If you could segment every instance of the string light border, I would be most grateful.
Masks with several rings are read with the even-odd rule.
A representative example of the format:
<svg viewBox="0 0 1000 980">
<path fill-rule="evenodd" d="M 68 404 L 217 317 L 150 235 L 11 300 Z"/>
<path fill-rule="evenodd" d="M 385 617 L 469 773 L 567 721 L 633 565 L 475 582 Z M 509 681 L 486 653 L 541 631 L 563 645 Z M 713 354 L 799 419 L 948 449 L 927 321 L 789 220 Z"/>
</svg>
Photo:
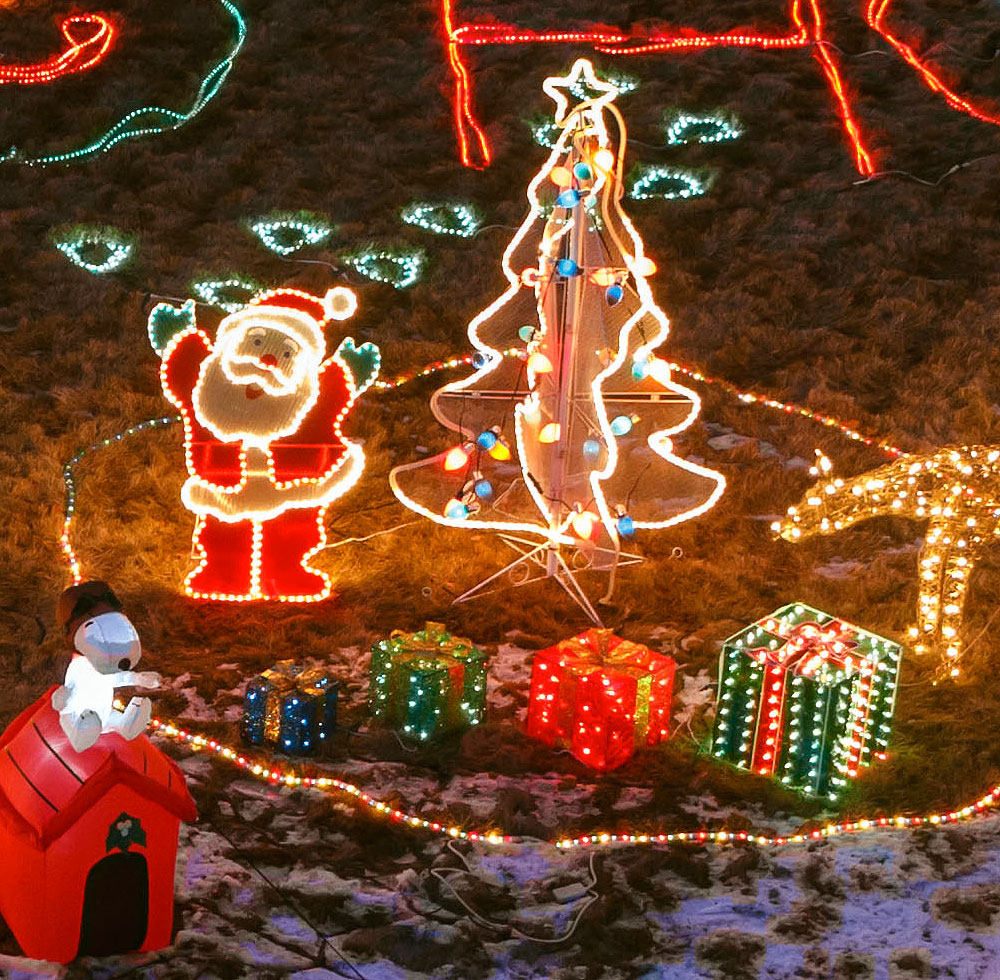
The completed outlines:
<svg viewBox="0 0 1000 980">
<path fill-rule="evenodd" d="M 356 272 L 373 281 L 389 284 L 398 289 L 408 288 L 419 281 L 426 258 L 425 252 L 421 249 L 397 250 L 385 248 L 374 248 L 342 257 Z M 391 263 L 399 269 L 398 274 L 394 275 L 381 271 L 378 267 L 378 263 Z"/>
<path fill-rule="evenodd" d="M 827 33 L 820 0 L 790 0 L 789 15 L 792 29 L 788 33 L 774 35 L 740 32 L 709 34 L 683 29 L 623 32 L 603 29 L 538 31 L 524 30 L 505 23 L 456 23 L 456 0 L 441 0 L 441 19 L 452 77 L 452 106 L 461 162 L 468 167 L 483 170 L 492 164 L 492 149 L 473 109 L 469 71 L 462 52 L 465 46 L 571 43 L 584 44 L 603 54 L 624 57 L 652 54 L 686 54 L 717 48 L 734 48 L 768 50 L 810 50 L 826 80 L 858 173 L 864 177 L 876 176 L 876 167 L 858 123 Z M 941 95 L 951 108 L 988 124 L 1000 126 L 1000 112 L 983 110 L 962 98 L 944 83 L 940 74 L 927 66 L 911 47 L 888 29 L 886 22 L 893 0 L 871 0 L 862 8 L 867 25 L 889 44 L 931 92 Z"/>
<path fill-rule="evenodd" d="M 632 199 L 638 201 L 659 199 L 664 200 L 689 199 L 703 196 L 707 193 L 710 183 L 709 179 L 690 170 L 671 166 L 651 165 L 642 165 L 636 172 L 632 180 L 629 195 Z M 658 185 L 672 182 L 677 186 L 676 190 L 656 190 Z"/>
<path fill-rule="evenodd" d="M 677 111 L 668 114 L 666 118 L 666 143 L 670 146 L 679 146 L 693 143 L 708 144 L 737 140 L 744 131 L 732 114 L 720 112 L 695 114 L 685 111 Z M 705 131 L 709 127 L 715 127 L 714 133 Z M 689 130 L 694 135 L 688 136 Z"/>
<path fill-rule="evenodd" d="M 104 59 L 118 33 L 109 19 L 99 13 L 85 13 L 65 17 L 60 24 L 60 30 L 68 45 L 64 52 L 41 63 L 25 65 L 0 65 L 0 85 L 9 84 L 29 85 L 34 84 L 46 84 L 68 75 L 82 72 L 96 65 Z M 89 34 L 83 38 L 74 36 L 74 29 L 82 26 L 89 28 Z"/>
<path fill-rule="evenodd" d="M 73 264 L 94 275 L 101 275 L 114 271 L 127 262 L 133 252 L 134 244 L 124 234 L 112 228 L 85 226 L 53 233 L 53 245 Z M 82 258 L 82 250 L 88 246 L 104 246 L 109 252 L 103 262 L 92 262 Z"/>
<path fill-rule="evenodd" d="M 878 437 L 866 435 L 834 417 L 812 411 L 804 407 L 741 389 L 727 381 L 707 375 L 695 368 L 676 361 L 667 361 L 670 370 L 707 385 L 714 385 L 745 404 L 762 406 L 787 415 L 794 415 L 815 422 L 836 431 L 847 440 L 877 449 L 894 460 L 908 455 L 894 445 Z M 89 454 L 120 442 L 127 437 L 156 427 L 182 422 L 181 415 L 147 420 L 80 450 L 63 467 L 65 502 L 63 529 L 60 541 L 75 584 L 82 581 L 81 567 L 72 546 L 71 534 L 76 505 L 75 467 Z M 444 370 L 477 365 L 476 354 L 465 354 L 431 362 L 422 368 L 400 374 L 391 379 L 378 379 L 369 387 L 383 391 L 390 391 Z M 519 357 L 520 351 L 517 347 L 500 352 L 504 358 Z M 193 313 L 193 301 L 187 301 L 181 311 L 190 317 Z"/>
<path fill-rule="evenodd" d="M 423 202 L 410 204 L 401 211 L 400 218 L 405 223 L 436 234 L 468 238 L 475 234 L 481 224 L 481 218 L 476 208 L 471 205 L 448 203 L 438 204 Z"/>
<path fill-rule="evenodd" d="M 229 313 L 233 313 L 243 309 L 250 297 L 261 291 L 263 287 L 254 280 L 247 277 L 237 276 L 231 276 L 224 279 L 211 279 L 194 281 L 190 285 L 191 291 L 195 293 L 205 305 L 213 306 Z M 228 289 L 245 289 L 249 295 L 243 300 L 225 300 L 222 296 L 222 292 Z"/>
<path fill-rule="evenodd" d="M 142 107 L 129 112 L 97 139 L 75 150 L 32 157 L 24 155 L 13 146 L 6 154 L 0 156 L 0 163 L 17 162 L 30 167 L 73 163 L 109 151 L 122 141 L 156 135 L 179 129 L 195 118 L 216 96 L 225 82 L 245 41 L 247 34 L 246 22 L 240 10 L 229 0 L 215 0 L 232 18 L 235 37 L 225 57 L 204 76 L 191 106 L 185 113 L 158 106 Z"/>
<path fill-rule="evenodd" d="M 615 845 L 652 845 L 673 843 L 731 845 L 753 843 L 760 847 L 780 847 L 880 830 L 907 830 L 948 825 L 983 815 L 1000 803 L 1000 784 L 977 800 L 958 809 L 941 813 L 912 816 L 877 817 L 827 824 L 814 830 L 786 836 L 757 834 L 750 831 L 698 830 L 663 833 L 610 833 L 598 831 L 573 837 L 561 837 L 547 842 L 560 850 Z M 311 775 L 306 771 L 263 763 L 220 741 L 194 732 L 171 721 L 152 718 L 151 725 L 156 734 L 189 746 L 196 751 L 208 750 L 269 785 L 320 791 L 330 795 L 345 795 L 370 810 L 411 829 L 429 831 L 439 836 L 493 845 L 507 845 L 525 840 L 493 830 L 469 830 L 427 819 L 384 802 L 351 783 L 334 776 Z"/>
<path fill-rule="evenodd" d="M 260 219 L 250 224 L 250 229 L 258 238 L 265 247 L 281 256 L 286 257 L 310 245 L 316 245 L 323 241 L 336 230 L 336 226 L 317 219 L 311 219 L 274 216 Z M 298 232 L 301 240 L 294 244 L 283 243 L 277 238 L 277 233 L 290 230 Z"/>
</svg>

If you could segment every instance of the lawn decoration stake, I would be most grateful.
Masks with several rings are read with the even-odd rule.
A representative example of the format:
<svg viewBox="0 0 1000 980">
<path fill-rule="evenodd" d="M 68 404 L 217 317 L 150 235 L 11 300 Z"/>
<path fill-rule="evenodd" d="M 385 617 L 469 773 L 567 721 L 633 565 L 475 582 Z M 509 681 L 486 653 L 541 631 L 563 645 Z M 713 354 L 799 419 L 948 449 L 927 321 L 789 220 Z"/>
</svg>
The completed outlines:
<svg viewBox="0 0 1000 980">
<path fill-rule="evenodd" d="M 310 567 L 309 559 L 325 546 L 325 508 L 357 483 L 365 467 L 362 448 L 343 436 L 340 426 L 357 396 L 375 380 L 379 363 L 378 347 L 366 343 L 357 349 L 349 336 L 327 357 L 323 329 L 328 321 L 349 319 L 358 305 L 353 291 L 337 286 L 321 298 L 289 288 L 261 293 L 221 321 L 214 343 L 195 324 L 193 303 L 177 308 L 161 303 L 150 314 L 149 333 L 155 348 L 164 344 L 161 383 L 167 398 L 180 410 L 184 423 L 188 478 L 181 492 L 184 504 L 197 515 L 193 544 L 200 562 L 184 583 L 189 596 L 219 600 L 319 601 L 329 596 L 332 585 L 327 575 Z"/>
<path fill-rule="evenodd" d="M 795 542 L 820 534 L 832 534 L 875 516 L 892 515 L 929 521 L 919 560 L 919 596 L 916 626 L 909 631 L 917 653 L 936 651 L 942 655 L 944 670 L 957 677 L 962 650 L 961 628 L 967 587 L 973 568 L 982 551 L 1000 534 L 1000 448 L 987 446 L 943 448 L 927 456 L 908 456 L 847 480 L 832 476 L 830 460 L 822 456 L 812 472 L 821 476 L 797 505 L 789 508 L 787 517 L 771 526 L 783 539 Z"/>
<path fill-rule="evenodd" d="M 872 176 L 877 171 L 841 75 L 835 43 L 828 34 L 822 0 L 791 0 L 789 10 L 790 25 L 787 33 L 765 33 L 739 29 L 717 33 L 701 33 L 690 28 L 666 29 L 636 25 L 629 33 L 603 27 L 564 30 L 536 31 L 498 22 L 459 23 L 455 9 L 457 0 L 441 0 L 441 17 L 453 80 L 453 114 L 463 165 L 480 169 L 490 166 L 492 158 L 491 146 L 474 113 L 470 76 L 462 48 L 469 46 L 582 43 L 606 55 L 627 57 L 651 54 L 694 54 L 714 48 L 773 51 L 810 50 L 822 70 L 854 158 L 855 167 L 861 176 Z M 885 23 L 893 0 L 864 0 L 863 11 L 868 27 L 886 41 L 932 92 L 941 96 L 950 107 L 980 121 L 1000 126 L 1000 113 L 994 108 L 987 110 L 967 101 L 946 85 L 939 72 L 922 60 L 912 47 L 894 34 Z"/>
<path fill-rule="evenodd" d="M 149 700 L 133 700 L 123 713 L 112 708 L 113 687 L 156 684 L 157 674 L 131 672 L 141 653 L 139 641 L 113 593 L 103 582 L 88 582 L 67 589 L 59 603 L 59 619 L 75 652 L 63 687 L 52 688 L 14 720 L 0 739 L 0 911 L 26 956 L 65 963 L 80 955 L 98 956 L 159 949 L 170 943 L 173 923 L 174 879 L 179 823 L 195 819 L 196 811 L 180 769 L 152 745 L 143 732 L 149 716 Z"/>
<path fill-rule="evenodd" d="M 621 205 L 625 124 L 612 103 L 616 88 L 598 78 L 589 62 L 580 59 L 566 76 L 548 78 L 543 88 L 556 101 L 560 138 L 527 190 L 531 209 L 502 258 L 508 289 L 468 325 L 476 372 L 435 392 L 430 405 L 439 422 L 460 434 L 457 446 L 431 459 L 396 467 L 389 476 L 394 493 L 406 506 L 440 524 L 497 531 L 522 557 L 458 599 L 467 599 L 508 572 L 521 576 L 519 585 L 538 577 L 553 577 L 599 625 L 597 612 L 575 580 L 574 571 L 587 566 L 612 572 L 623 556 L 620 545 L 638 529 L 666 528 L 704 513 L 720 498 L 725 484 L 722 475 L 674 455 L 671 436 L 690 427 L 701 407 L 696 393 L 673 382 L 668 364 L 652 355 L 668 334 L 669 322 L 654 300 L 646 278 L 656 270 Z M 568 93 L 582 76 L 596 96 L 569 108 Z M 617 140 L 608 135 L 608 117 L 617 124 Z M 522 357 L 504 357 L 513 346 Z"/>
</svg>

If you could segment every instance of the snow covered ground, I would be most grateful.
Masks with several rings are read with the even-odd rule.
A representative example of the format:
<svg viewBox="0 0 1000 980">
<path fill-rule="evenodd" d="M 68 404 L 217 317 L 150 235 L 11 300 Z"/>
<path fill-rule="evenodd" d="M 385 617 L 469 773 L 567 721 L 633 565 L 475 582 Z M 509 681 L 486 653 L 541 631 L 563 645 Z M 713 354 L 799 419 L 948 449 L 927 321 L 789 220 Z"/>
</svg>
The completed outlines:
<svg viewBox="0 0 1000 980">
<path fill-rule="evenodd" d="M 919 980 L 942 977 L 970 980 L 1000 979 L 1000 817 L 937 830 L 875 833 L 779 849 L 680 846 L 563 851 L 540 841 L 494 847 L 451 842 L 389 824 L 315 792 L 276 790 L 204 755 L 192 755 L 173 746 L 199 807 L 199 822 L 182 828 L 176 880 L 176 937 L 172 947 L 153 955 L 78 963 L 66 969 L 0 956 L 0 976 L 14 980 L 31 977 L 158 978 L 165 980 L 256 978 L 391 980 L 520 978 L 658 980 Z M 369 749 L 329 766 L 373 793 L 427 813 L 462 812 L 481 827 L 496 818 L 499 799 L 512 812 L 548 828 L 600 814 L 601 785 L 554 771 L 513 776 L 485 771 L 434 772 L 404 759 L 381 760 Z M 509 644 L 501 648 L 490 670 L 490 710 L 522 723 L 530 652 Z M 219 693 L 210 705 L 183 676 L 173 682 L 188 706 L 180 715 L 194 726 L 221 718 L 236 721 L 242 686 Z M 355 649 L 342 651 L 346 702 L 361 708 L 367 659 Z M 681 723 L 705 705 L 710 689 L 702 675 L 681 679 L 677 719 Z M 619 787 L 611 812 L 648 811 L 655 786 Z M 685 804 L 693 825 L 719 811 L 710 797 Z M 747 808 L 746 816 L 758 823 L 764 815 Z"/>
</svg>

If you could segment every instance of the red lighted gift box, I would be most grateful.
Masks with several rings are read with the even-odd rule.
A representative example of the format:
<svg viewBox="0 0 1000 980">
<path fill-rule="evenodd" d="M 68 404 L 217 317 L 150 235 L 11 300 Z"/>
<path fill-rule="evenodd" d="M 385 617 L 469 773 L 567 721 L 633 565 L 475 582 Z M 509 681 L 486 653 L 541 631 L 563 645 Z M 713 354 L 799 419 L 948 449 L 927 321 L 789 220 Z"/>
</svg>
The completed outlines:
<svg viewBox="0 0 1000 980">
<path fill-rule="evenodd" d="M 105 955 L 136 950 L 155 950 L 170 944 L 173 923 L 174 877 L 179 821 L 192 821 L 197 814 L 180 769 L 142 735 L 129 742 L 116 733 L 102 734 L 96 744 L 80 753 L 73 750 L 50 703 L 53 688 L 15 719 L 0 738 L 0 911 L 27 957 L 65 963 L 80 955 Z"/>
<path fill-rule="evenodd" d="M 606 771 L 624 764 L 639 746 L 655 744 L 668 737 L 675 661 L 644 646 L 621 639 L 606 629 L 593 629 L 534 655 L 528 718 L 528 734 L 549 744 L 564 746 L 582 763 Z"/>
</svg>

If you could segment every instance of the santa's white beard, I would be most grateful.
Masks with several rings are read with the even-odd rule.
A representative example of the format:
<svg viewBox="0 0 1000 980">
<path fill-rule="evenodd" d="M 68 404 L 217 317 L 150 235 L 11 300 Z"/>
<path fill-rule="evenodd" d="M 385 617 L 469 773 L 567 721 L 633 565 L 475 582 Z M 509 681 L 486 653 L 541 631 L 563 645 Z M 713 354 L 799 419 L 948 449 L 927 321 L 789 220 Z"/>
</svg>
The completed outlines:
<svg viewBox="0 0 1000 980">
<path fill-rule="evenodd" d="M 274 383 L 275 376 L 263 377 L 248 369 L 245 364 L 240 365 L 240 383 L 231 381 L 224 371 L 221 354 L 213 353 L 203 364 L 193 392 L 193 407 L 198 420 L 224 442 L 247 442 L 263 445 L 295 432 L 306 414 L 314 405 L 319 393 L 319 370 L 306 371 L 297 387 L 288 394 L 274 395 L 256 381 Z M 259 394 L 249 398 L 248 391 Z"/>
</svg>

